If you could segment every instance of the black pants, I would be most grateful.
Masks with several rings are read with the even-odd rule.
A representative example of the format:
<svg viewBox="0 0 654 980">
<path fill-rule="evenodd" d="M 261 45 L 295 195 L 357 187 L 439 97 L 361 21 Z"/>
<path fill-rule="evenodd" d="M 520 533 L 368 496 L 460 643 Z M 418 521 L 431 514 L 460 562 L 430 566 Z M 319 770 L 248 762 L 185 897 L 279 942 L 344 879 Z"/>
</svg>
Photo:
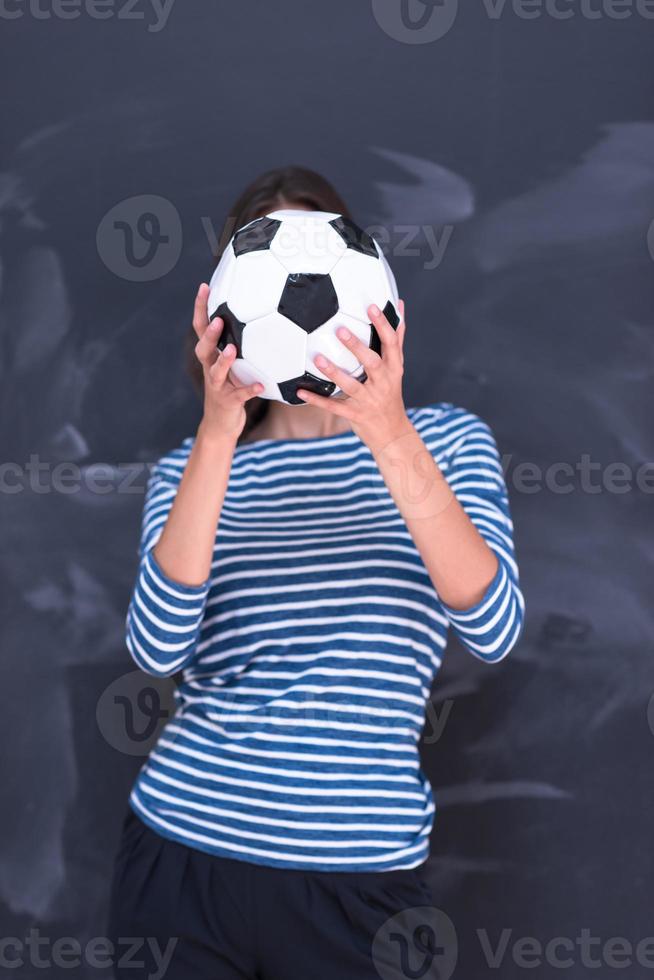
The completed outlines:
<svg viewBox="0 0 654 980">
<path fill-rule="evenodd" d="M 397 915 L 418 915 L 417 909 L 431 906 L 431 897 L 421 869 L 384 872 L 318 872 L 280 869 L 214 856 L 162 837 L 150 829 L 129 808 L 116 861 L 111 893 L 109 935 L 114 945 L 115 976 L 122 980 L 256 980 L 375 980 L 406 976 L 437 977 L 435 969 L 407 973 L 403 967 L 397 942 Z M 415 933 L 415 920 L 406 927 Z M 384 938 L 384 930 L 396 940 Z"/>
</svg>

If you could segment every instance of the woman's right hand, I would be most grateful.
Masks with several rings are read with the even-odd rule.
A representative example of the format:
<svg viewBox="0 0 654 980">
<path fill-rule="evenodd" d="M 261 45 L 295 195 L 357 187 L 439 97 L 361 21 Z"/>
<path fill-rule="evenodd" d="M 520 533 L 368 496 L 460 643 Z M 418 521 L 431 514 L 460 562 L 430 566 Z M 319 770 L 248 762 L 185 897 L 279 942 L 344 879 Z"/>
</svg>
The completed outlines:
<svg viewBox="0 0 654 980">
<path fill-rule="evenodd" d="M 195 353 L 203 368 L 204 382 L 204 413 L 200 428 L 205 436 L 227 436 L 237 440 L 246 422 L 245 402 L 258 395 L 265 389 L 259 382 L 245 386 L 236 386 L 228 375 L 236 356 L 236 350 L 233 344 L 228 344 L 223 352 L 217 350 L 217 343 L 225 323 L 218 316 L 209 322 L 207 304 L 209 293 L 209 285 L 203 282 L 199 287 L 194 306 L 193 326 L 198 338 L 195 348 Z"/>
</svg>

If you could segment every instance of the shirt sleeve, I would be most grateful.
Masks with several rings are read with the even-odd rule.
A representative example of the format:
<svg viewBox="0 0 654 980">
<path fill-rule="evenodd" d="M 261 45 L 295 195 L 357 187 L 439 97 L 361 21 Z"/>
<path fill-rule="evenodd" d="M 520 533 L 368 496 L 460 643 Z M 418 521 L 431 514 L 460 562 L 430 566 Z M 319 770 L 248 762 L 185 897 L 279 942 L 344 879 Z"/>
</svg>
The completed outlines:
<svg viewBox="0 0 654 980">
<path fill-rule="evenodd" d="M 142 520 L 138 570 L 126 617 L 126 642 L 129 651 L 137 665 L 148 674 L 163 677 L 172 675 L 187 665 L 194 655 L 206 606 L 210 579 L 198 586 L 189 586 L 176 582 L 163 572 L 152 552 L 162 532 L 177 492 L 179 480 L 176 474 L 157 463 L 147 483 Z"/>
<path fill-rule="evenodd" d="M 456 636 L 473 655 L 486 662 L 496 662 L 504 658 L 515 645 L 523 630 L 525 602 L 520 587 L 513 538 L 513 529 L 507 491 L 495 438 L 489 426 L 476 415 L 460 410 L 446 426 L 452 437 L 451 452 L 444 473 L 455 495 L 474 525 L 498 559 L 498 569 L 480 602 L 465 610 L 454 609 L 440 601 Z"/>
</svg>

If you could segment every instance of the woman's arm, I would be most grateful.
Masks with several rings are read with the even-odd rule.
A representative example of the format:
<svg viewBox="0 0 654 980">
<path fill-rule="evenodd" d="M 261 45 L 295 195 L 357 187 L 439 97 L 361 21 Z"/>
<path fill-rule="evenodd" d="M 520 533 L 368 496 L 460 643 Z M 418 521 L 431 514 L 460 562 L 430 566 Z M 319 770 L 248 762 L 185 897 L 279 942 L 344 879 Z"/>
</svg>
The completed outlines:
<svg viewBox="0 0 654 980">
<path fill-rule="evenodd" d="M 383 343 L 381 356 L 368 348 L 345 328 L 337 328 L 337 335 L 364 367 L 368 380 L 362 384 L 323 357 L 316 357 L 316 365 L 350 397 L 345 401 L 334 401 L 301 389 L 297 394 L 309 403 L 320 404 L 329 412 L 350 419 L 353 428 L 373 454 L 385 482 L 411 534 L 454 630 L 472 653 L 489 662 L 501 659 L 517 641 L 522 627 L 524 604 L 517 582 L 517 570 L 513 557 L 512 528 L 499 456 L 489 429 L 485 426 L 486 455 L 477 454 L 471 473 L 455 459 L 448 481 L 407 416 L 402 397 L 404 321 L 404 306 L 401 302 L 401 320 L 396 333 L 378 307 L 369 307 L 369 315 Z"/>
<path fill-rule="evenodd" d="M 156 561 L 170 578 L 187 586 L 201 586 L 206 584 L 210 574 L 217 527 L 230 474 L 235 441 L 230 435 L 205 433 L 201 423 L 164 527 L 153 552 Z"/>
<path fill-rule="evenodd" d="M 406 430 L 392 439 L 388 445 L 372 450 L 376 463 L 416 545 L 440 598 L 453 609 L 465 610 L 479 602 L 497 573 L 498 559 L 472 522 L 437 463 L 414 427 L 407 418 Z"/>
<path fill-rule="evenodd" d="M 194 654 L 206 605 L 216 533 L 230 472 L 234 448 L 245 421 L 245 402 L 263 389 L 259 384 L 237 388 L 227 376 L 235 354 L 232 344 L 218 355 L 216 344 L 223 325 L 219 317 L 209 325 L 206 312 L 208 286 L 202 284 L 196 298 L 193 324 L 198 336 L 196 354 L 203 367 L 205 396 L 203 417 L 181 477 L 172 464 L 156 467 L 148 485 L 143 516 L 139 568 L 126 619 L 128 649 L 139 666 L 148 673 L 166 677 L 183 668 Z"/>
<path fill-rule="evenodd" d="M 455 432 L 454 448 L 448 459 L 447 476 L 439 467 L 432 453 L 411 423 L 385 446 L 373 449 L 376 462 L 422 558 L 453 629 L 466 648 L 481 659 L 492 663 L 502 659 L 515 644 L 522 630 L 525 603 L 519 588 L 513 541 L 513 528 L 499 454 L 491 430 L 475 415 L 459 411 L 454 418 Z"/>
</svg>

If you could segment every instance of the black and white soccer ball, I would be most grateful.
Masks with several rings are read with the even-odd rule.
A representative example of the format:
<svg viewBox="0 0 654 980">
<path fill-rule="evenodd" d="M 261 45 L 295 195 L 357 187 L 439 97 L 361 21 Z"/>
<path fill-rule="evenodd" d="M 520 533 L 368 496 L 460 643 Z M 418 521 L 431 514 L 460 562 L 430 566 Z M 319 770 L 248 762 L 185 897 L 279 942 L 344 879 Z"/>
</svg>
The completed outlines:
<svg viewBox="0 0 654 980">
<path fill-rule="evenodd" d="M 238 384 L 262 383 L 264 388 L 259 397 L 294 404 L 306 404 L 296 395 L 299 387 L 328 397 L 342 390 L 317 369 L 312 360 L 319 352 L 358 380 L 365 381 L 365 370 L 335 334 L 337 327 L 343 325 L 377 353 L 381 352 L 381 341 L 366 312 L 371 303 L 380 307 L 395 330 L 399 324 L 397 287 L 394 276 L 376 240 L 345 217 L 334 213 L 280 209 L 249 223 L 234 234 L 211 278 L 208 305 L 209 318 L 221 317 L 225 323 L 217 344 L 220 351 L 231 341 L 238 353 L 230 371 Z"/>
</svg>

